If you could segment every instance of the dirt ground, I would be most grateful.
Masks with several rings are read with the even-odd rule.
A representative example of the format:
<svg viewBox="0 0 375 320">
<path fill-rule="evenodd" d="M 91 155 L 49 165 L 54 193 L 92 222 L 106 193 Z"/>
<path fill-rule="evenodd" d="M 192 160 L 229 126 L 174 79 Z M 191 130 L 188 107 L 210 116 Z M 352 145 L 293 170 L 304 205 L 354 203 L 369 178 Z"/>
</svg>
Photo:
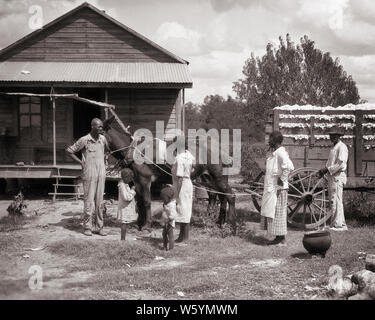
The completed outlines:
<svg viewBox="0 0 375 320">
<path fill-rule="evenodd" d="M 116 202 L 108 207 L 105 229 L 109 236 L 103 237 L 96 235 L 89 237 L 82 234 L 80 217 L 83 207 L 83 201 L 59 201 L 54 204 L 49 201 L 35 200 L 28 201 L 27 214 L 29 218 L 19 229 L 0 232 L 0 299 L 326 299 L 325 287 L 328 267 L 338 262 L 348 272 L 353 272 L 362 268 L 362 263 L 357 256 L 357 252 L 374 250 L 374 229 L 352 229 L 346 234 L 333 234 L 334 247 L 326 259 L 308 255 L 302 245 L 303 232 L 290 230 L 288 234 L 288 248 L 267 247 L 262 233 L 258 229 L 258 222 L 250 220 L 246 222 L 247 231 L 243 237 L 221 237 L 206 228 L 192 226 L 191 241 L 186 245 L 181 245 L 168 252 L 161 250 L 161 228 L 155 228 L 151 233 L 133 228 L 128 232 L 126 241 L 120 241 L 120 230 L 112 218 L 116 213 Z M 29 284 L 33 275 L 29 268 L 36 265 L 42 268 L 43 289 L 32 290 Z M 237 210 L 254 212 L 250 199 L 245 197 L 237 200 Z M 356 243 L 348 253 L 347 240 L 348 235 L 353 239 L 357 237 Z M 0 210 L 3 215 L 10 201 L 0 201 Z M 162 203 L 154 201 L 152 207 L 153 212 Z"/>
<path fill-rule="evenodd" d="M 87 272 L 69 272 L 64 268 L 74 262 L 64 257 L 52 254 L 47 249 L 50 244 L 63 240 L 87 240 L 87 236 L 83 235 L 80 216 L 83 210 L 83 201 L 58 201 L 54 204 L 49 200 L 26 201 L 27 207 L 25 214 L 32 219 L 20 229 L 4 233 L 0 233 L 0 237 L 4 239 L 11 235 L 18 238 L 22 247 L 17 247 L 17 252 L 9 253 L 7 259 L 1 259 L 0 268 L 1 275 L 0 280 L 1 286 L 0 299 L 30 299 L 39 296 L 41 292 L 30 290 L 28 283 L 30 277 L 29 268 L 34 265 L 40 265 L 43 269 L 43 292 L 42 297 L 54 297 L 69 298 L 69 292 L 63 288 L 71 284 L 83 282 L 94 274 Z M 93 241 L 117 242 L 120 238 L 119 228 L 105 226 L 108 235 L 104 237 L 96 235 L 89 239 Z M 1 216 L 7 215 L 6 209 L 11 201 L 3 199 L 0 203 Z M 141 236 L 156 237 L 161 236 L 155 232 L 143 232 Z M 108 215 L 115 216 L 116 204 L 109 206 Z M 135 241 L 136 237 L 133 231 L 127 235 L 127 241 Z M 160 206 L 160 202 L 153 202 L 153 210 Z"/>
</svg>

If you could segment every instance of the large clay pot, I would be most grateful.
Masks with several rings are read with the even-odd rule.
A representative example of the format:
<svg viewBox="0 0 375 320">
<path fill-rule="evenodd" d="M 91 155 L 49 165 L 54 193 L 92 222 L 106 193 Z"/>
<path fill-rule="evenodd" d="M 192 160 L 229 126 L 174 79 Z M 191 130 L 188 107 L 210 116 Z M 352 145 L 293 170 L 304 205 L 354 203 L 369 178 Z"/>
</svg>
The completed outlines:
<svg viewBox="0 0 375 320">
<path fill-rule="evenodd" d="M 305 233 L 303 240 L 303 245 L 306 250 L 311 254 L 320 254 L 324 257 L 326 253 L 326 251 L 330 248 L 331 244 L 331 239 L 330 232 L 328 231 L 315 231 L 311 232 Z"/>
</svg>

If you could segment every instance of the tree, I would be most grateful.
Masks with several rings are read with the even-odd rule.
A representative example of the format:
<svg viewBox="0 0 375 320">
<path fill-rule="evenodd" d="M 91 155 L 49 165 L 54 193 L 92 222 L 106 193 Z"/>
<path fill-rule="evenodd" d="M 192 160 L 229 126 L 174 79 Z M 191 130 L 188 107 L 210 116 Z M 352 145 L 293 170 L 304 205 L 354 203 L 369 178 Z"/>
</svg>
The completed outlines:
<svg viewBox="0 0 375 320">
<path fill-rule="evenodd" d="M 201 113 L 200 106 L 191 102 L 189 102 L 184 105 L 185 110 L 185 123 L 186 129 L 197 129 L 201 127 Z"/>
<path fill-rule="evenodd" d="M 270 42 L 266 48 L 266 53 L 262 58 L 251 56 L 245 63 L 243 70 L 244 78 L 233 83 L 233 89 L 236 93 L 238 98 L 246 104 L 245 117 L 254 123 L 250 124 L 259 128 L 259 132 L 264 132 L 264 123 L 267 117 L 268 111 L 277 106 L 288 104 L 293 105 L 297 104 L 301 105 L 308 104 L 320 106 L 338 106 L 350 103 L 357 104 L 360 100 L 355 81 L 344 71 L 337 57 L 334 61 L 329 52 L 324 53 L 315 47 L 314 41 L 305 36 L 300 39 L 300 44 L 295 46 L 287 33 L 286 44 L 280 35 L 279 39 L 280 43 L 276 50 Z"/>
<path fill-rule="evenodd" d="M 219 95 L 209 95 L 204 98 L 204 103 L 199 105 L 190 103 L 185 104 L 186 126 L 187 129 L 196 129 L 203 128 L 207 130 L 211 128 L 222 129 L 229 129 L 231 133 L 233 129 L 241 129 L 242 139 L 247 140 L 256 135 L 249 126 L 247 121 L 243 116 L 245 109 L 244 110 L 245 105 L 239 101 L 228 95 L 227 99 Z"/>
</svg>

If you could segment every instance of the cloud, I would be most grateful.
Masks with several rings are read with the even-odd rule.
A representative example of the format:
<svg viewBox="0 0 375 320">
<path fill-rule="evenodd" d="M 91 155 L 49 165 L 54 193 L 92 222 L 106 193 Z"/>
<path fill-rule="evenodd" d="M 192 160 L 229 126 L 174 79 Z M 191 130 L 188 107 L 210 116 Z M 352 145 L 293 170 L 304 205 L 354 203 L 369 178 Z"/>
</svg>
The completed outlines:
<svg viewBox="0 0 375 320">
<path fill-rule="evenodd" d="M 310 36 L 310 38 L 316 41 L 318 48 L 324 48 L 324 51 L 329 51 L 334 55 L 353 55 L 358 56 L 371 54 L 375 53 L 375 44 L 373 40 L 375 37 L 375 26 L 374 21 L 361 20 L 359 16 L 363 9 L 358 10 L 359 5 L 356 1 L 340 0 L 332 0 L 328 1 L 319 0 L 312 2 L 302 2 L 300 7 L 291 23 L 291 29 L 302 31 Z M 363 2 L 363 0 L 361 0 L 357 2 Z"/>
<path fill-rule="evenodd" d="M 329 28 L 333 30 L 338 30 L 343 28 L 344 21 L 345 17 L 345 11 L 349 4 L 349 0 L 317 0 L 313 1 L 301 1 L 296 16 L 297 21 L 303 21 L 315 27 L 324 28 Z"/>
<path fill-rule="evenodd" d="M 361 98 L 370 101 L 375 101 L 375 92 L 373 88 L 375 88 L 375 80 L 374 76 L 375 64 L 375 55 L 368 55 L 364 56 L 342 56 L 340 59 L 341 63 L 348 74 L 353 75 L 353 78 L 356 82 Z"/>
<path fill-rule="evenodd" d="M 350 3 L 349 11 L 353 16 L 355 20 L 369 23 L 370 24 L 374 24 L 375 8 L 373 0 L 357 0 L 353 1 L 353 0 Z"/>
<path fill-rule="evenodd" d="M 229 11 L 235 8 L 246 9 L 250 7 L 262 7 L 268 10 L 273 11 L 279 11 L 281 8 L 283 12 L 287 12 L 291 9 L 295 8 L 298 3 L 298 0 L 277 0 L 279 1 L 271 0 L 210 0 L 212 7 L 215 11 L 220 13 L 224 12 Z"/>
<path fill-rule="evenodd" d="M 239 52 L 214 51 L 204 55 L 193 57 L 190 61 L 190 69 L 194 84 L 192 89 L 186 91 L 186 101 L 191 101 L 197 103 L 202 102 L 207 95 L 214 94 L 219 94 L 225 97 L 228 95 L 235 96 L 235 94 L 232 90 L 233 81 L 235 81 L 242 77 L 242 68 L 246 59 L 249 57 L 250 48 L 245 48 L 243 51 Z"/>
<path fill-rule="evenodd" d="M 201 50 L 199 44 L 202 34 L 196 31 L 189 29 L 182 25 L 176 22 L 163 22 L 159 27 L 156 32 L 156 41 L 158 44 L 175 53 L 183 54 L 185 56 L 190 56 L 200 54 Z"/>
<path fill-rule="evenodd" d="M 23 0 L 16 1 L 6 0 L 0 0 L 0 26 L 2 30 L 0 40 L 0 49 L 18 40 L 24 36 L 34 31 L 30 22 L 30 20 L 35 13 L 35 11 L 29 13 L 29 9 L 33 6 L 39 6 L 41 10 L 42 25 L 46 24 L 69 11 L 83 3 L 82 0 Z M 86 0 L 91 4 L 97 7 L 101 8 L 99 5 L 99 0 Z M 12 33 L 5 31 L 7 30 L 12 30 Z"/>
</svg>

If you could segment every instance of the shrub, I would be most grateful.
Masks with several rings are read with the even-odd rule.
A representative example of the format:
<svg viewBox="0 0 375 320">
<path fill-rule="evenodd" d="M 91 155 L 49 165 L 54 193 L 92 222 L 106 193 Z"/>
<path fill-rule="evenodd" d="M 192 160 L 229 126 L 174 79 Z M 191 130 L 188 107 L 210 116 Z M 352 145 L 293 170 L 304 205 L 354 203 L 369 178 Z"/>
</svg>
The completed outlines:
<svg viewBox="0 0 375 320">
<path fill-rule="evenodd" d="M 228 223 L 224 223 L 221 229 L 217 223 L 220 208 L 220 204 L 217 202 L 216 206 L 210 210 L 207 210 L 207 202 L 197 202 L 193 204 L 193 214 L 191 222 L 192 225 L 199 228 L 202 228 L 204 233 L 217 237 L 222 238 L 233 236 L 233 227 Z M 236 222 L 237 228 L 236 235 L 241 237 L 243 233 L 247 231 L 245 227 L 248 221 L 255 222 L 259 222 L 260 217 L 258 213 L 253 212 L 240 208 L 236 210 Z"/>
<path fill-rule="evenodd" d="M 360 225 L 369 224 L 375 224 L 375 194 L 367 192 L 349 191 L 344 191 L 344 211 L 346 219 L 356 221 L 356 223 Z"/>
<path fill-rule="evenodd" d="M 193 214 L 191 224 L 196 227 L 202 228 L 204 233 L 217 237 L 224 238 L 228 237 L 233 235 L 233 230 L 232 226 L 228 223 L 224 223 L 221 229 L 217 223 L 219 215 L 219 205 L 217 201 L 215 207 L 210 210 L 207 210 L 207 203 L 205 202 L 193 203 Z"/>
</svg>

